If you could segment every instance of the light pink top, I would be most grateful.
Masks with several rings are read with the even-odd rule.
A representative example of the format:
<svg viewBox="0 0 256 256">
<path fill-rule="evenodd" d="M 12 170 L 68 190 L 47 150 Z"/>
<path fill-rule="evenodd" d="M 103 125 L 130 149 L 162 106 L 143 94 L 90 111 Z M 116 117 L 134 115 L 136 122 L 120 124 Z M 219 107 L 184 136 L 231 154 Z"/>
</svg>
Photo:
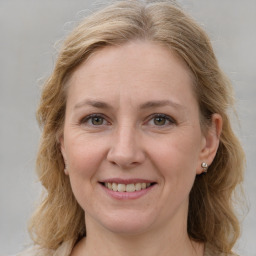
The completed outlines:
<svg viewBox="0 0 256 256">
<path fill-rule="evenodd" d="M 17 256 L 70 256 L 73 246 L 73 241 L 68 241 L 64 243 L 56 250 L 40 249 L 36 246 L 32 247 L 27 250 L 16 255 Z M 221 254 L 216 255 L 216 254 L 212 252 L 212 250 L 207 246 L 206 245 L 204 256 L 221 256 Z"/>
</svg>

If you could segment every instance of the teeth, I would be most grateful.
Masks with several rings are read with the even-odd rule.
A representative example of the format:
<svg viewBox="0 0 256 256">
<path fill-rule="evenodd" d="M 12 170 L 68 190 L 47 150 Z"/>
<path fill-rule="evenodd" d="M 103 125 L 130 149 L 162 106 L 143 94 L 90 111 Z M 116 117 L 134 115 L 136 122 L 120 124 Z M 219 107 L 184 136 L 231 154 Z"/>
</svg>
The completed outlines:
<svg viewBox="0 0 256 256">
<path fill-rule="evenodd" d="M 135 185 L 135 189 L 136 191 L 140 191 L 142 188 L 142 184 L 140 183 L 136 183 Z"/>
<path fill-rule="evenodd" d="M 135 190 L 135 185 L 133 184 L 127 184 L 126 187 L 126 192 L 134 192 Z"/>
<path fill-rule="evenodd" d="M 142 183 L 141 186 L 142 189 L 145 189 L 146 187 L 146 183 Z"/>
<path fill-rule="evenodd" d="M 130 184 L 124 185 L 126 184 L 109 183 L 104 183 L 105 187 L 106 187 L 111 190 L 121 192 L 131 192 L 140 191 L 140 190 L 148 188 L 151 184 L 152 183 L 140 183 Z"/>
<path fill-rule="evenodd" d="M 125 184 L 118 184 L 117 187 L 118 192 L 125 192 L 126 188 Z"/>
<path fill-rule="evenodd" d="M 113 191 L 117 191 L 118 189 L 118 185 L 115 183 L 112 184 L 112 189 Z M 110 184 L 109 182 L 108 184 Z"/>
</svg>

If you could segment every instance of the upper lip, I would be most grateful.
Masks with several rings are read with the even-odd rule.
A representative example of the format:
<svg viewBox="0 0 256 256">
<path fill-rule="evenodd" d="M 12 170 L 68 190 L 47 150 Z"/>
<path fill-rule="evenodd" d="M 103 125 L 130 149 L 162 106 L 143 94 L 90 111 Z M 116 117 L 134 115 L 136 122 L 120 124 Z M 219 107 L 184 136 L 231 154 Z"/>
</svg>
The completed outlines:
<svg viewBox="0 0 256 256">
<path fill-rule="evenodd" d="M 112 183 L 123 184 L 127 185 L 128 184 L 145 183 L 156 183 L 155 181 L 147 179 L 134 178 L 130 179 L 114 178 L 110 178 L 102 180 L 101 179 L 100 183 Z"/>
</svg>

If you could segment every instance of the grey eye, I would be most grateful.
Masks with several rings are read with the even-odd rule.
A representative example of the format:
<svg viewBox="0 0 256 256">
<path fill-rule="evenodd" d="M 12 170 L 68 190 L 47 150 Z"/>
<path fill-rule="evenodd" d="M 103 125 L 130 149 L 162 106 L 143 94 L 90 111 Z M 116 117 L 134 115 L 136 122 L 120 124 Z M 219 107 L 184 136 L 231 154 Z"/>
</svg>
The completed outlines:
<svg viewBox="0 0 256 256">
<path fill-rule="evenodd" d="M 104 119 L 103 118 L 98 116 L 98 118 L 96 115 L 95 117 L 91 117 L 91 123 L 94 125 L 102 125 L 104 123 Z"/>
<path fill-rule="evenodd" d="M 155 117 L 154 120 L 154 124 L 158 126 L 161 126 L 166 124 L 167 119 L 164 117 Z"/>
</svg>

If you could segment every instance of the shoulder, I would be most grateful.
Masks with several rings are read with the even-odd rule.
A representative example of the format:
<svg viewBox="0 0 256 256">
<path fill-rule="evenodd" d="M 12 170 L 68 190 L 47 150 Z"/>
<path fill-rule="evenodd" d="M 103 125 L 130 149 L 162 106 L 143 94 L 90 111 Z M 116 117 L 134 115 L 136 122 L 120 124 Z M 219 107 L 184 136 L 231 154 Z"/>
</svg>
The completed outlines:
<svg viewBox="0 0 256 256">
<path fill-rule="evenodd" d="M 73 241 L 67 241 L 60 245 L 58 249 L 54 250 L 41 248 L 38 246 L 33 246 L 24 251 L 19 253 L 13 256 L 69 256 L 72 250 L 73 246 Z"/>
<path fill-rule="evenodd" d="M 216 248 L 215 248 L 209 244 L 207 244 L 206 243 L 205 248 L 204 256 L 217 256 L 215 255 L 222 256 L 239 256 L 238 254 L 234 253 L 228 254 L 217 252 Z"/>
<path fill-rule="evenodd" d="M 31 247 L 22 252 L 19 253 L 13 256 L 47 256 L 45 255 L 49 256 L 53 256 L 54 254 L 54 252 L 52 250 L 42 249 L 36 246 L 32 246 L 34 247 Z"/>
</svg>

